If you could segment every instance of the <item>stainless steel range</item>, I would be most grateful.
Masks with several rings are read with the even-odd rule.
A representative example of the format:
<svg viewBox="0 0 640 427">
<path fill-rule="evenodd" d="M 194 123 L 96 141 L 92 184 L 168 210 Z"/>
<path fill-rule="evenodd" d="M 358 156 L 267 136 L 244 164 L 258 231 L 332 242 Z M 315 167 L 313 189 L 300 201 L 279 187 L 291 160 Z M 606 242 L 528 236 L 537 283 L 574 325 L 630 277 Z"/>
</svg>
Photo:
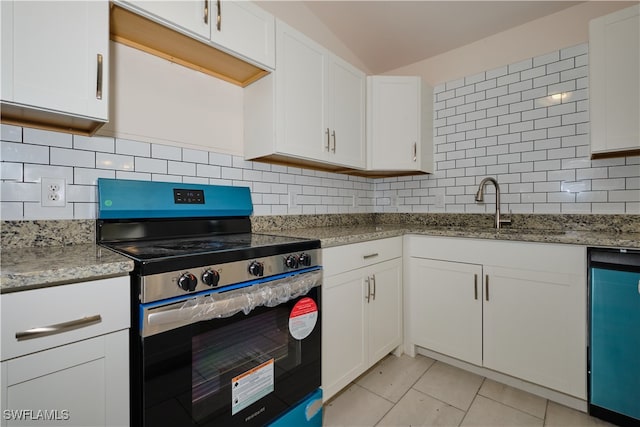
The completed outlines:
<svg viewBox="0 0 640 427">
<path fill-rule="evenodd" d="M 98 243 L 135 260 L 135 269 L 132 273 L 132 323 L 131 343 L 132 425 L 148 426 L 169 425 L 192 426 L 234 425 L 261 425 L 293 422 L 297 425 L 321 425 L 320 360 L 320 288 L 322 281 L 319 241 L 252 233 L 250 217 L 252 206 L 249 188 L 101 179 L 98 183 L 100 208 L 97 229 Z"/>
</svg>

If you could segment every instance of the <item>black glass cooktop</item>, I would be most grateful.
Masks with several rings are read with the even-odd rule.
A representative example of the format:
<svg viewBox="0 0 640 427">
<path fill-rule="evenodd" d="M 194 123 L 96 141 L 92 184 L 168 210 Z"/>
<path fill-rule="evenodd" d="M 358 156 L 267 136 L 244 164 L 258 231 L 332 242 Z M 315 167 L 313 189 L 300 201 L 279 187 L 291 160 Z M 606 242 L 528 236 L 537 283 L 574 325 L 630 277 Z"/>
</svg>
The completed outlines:
<svg viewBox="0 0 640 427">
<path fill-rule="evenodd" d="M 166 270 L 191 265 L 195 266 L 199 264 L 205 265 L 239 260 L 313 249 L 320 247 L 320 241 L 255 233 L 243 233 L 241 234 L 217 235 L 206 237 L 128 242 L 122 242 L 106 244 L 109 248 L 129 257 L 141 264 L 151 264 L 164 265 L 153 269 L 154 271 L 159 269 Z"/>
</svg>

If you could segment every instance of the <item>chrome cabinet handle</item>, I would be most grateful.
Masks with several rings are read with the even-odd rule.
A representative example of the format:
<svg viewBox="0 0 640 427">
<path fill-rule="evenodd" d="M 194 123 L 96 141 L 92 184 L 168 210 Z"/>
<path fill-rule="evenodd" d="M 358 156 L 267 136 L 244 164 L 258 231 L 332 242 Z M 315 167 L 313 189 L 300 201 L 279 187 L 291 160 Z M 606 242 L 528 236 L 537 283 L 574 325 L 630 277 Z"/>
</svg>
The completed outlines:
<svg viewBox="0 0 640 427">
<path fill-rule="evenodd" d="M 413 147 L 413 161 L 416 162 L 417 160 L 417 142 L 414 142 Z"/>
<path fill-rule="evenodd" d="M 489 301 L 489 274 L 485 275 L 485 297 L 486 301 Z"/>
<path fill-rule="evenodd" d="M 372 274 L 370 282 L 374 285 L 372 286 L 373 290 L 371 296 L 373 300 L 374 301 L 375 301 L 376 291 L 376 282 L 375 275 L 373 275 Z"/>
<path fill-rule="evenodd" d="M 365 298 L 368 304 L 370 302 L 371 292 L 371 288 L 370 277 L 367 277 L 365 280 L 367 284 L 367 292 Z"/>
<path fill-rule="evenodd" d="M 221 31 L 221 19 L 222 21 L 221 12 L 221 0 L 217 0 L 217 12 L 216 25 L 217 31 Z"/>
<path fill-rule="evenodd" d="M 16 341 L 21 341 L 31 339 L 57 334 L 89 326 L 93 324 L 100 323 L 102 320 L 100 314 L 57 324 L 41 327 L 34 328 L 24 331 L 15 333 Z"/>
<path fill-rule="evenodd" d="M 96 99 L 102 100 L 103 84 L 103 55 L 101 54 L 97 54 L 97 76 L 96 95 Z"/>
<path fill-rule="evenodd" d="M 478 275 L 476 274 L 474 274 L 474 299 L 477 300 L 478 300 Z"/>
<path fill-rule="evenodd" d="M 379 256 L 379 254 L 377 253 L 373 253 L 371 254 L 363 255 L 363 259 L 369 259 Z"/>
<path fill-rule="evenodd" d="M 326 134 L 327 138 L 326 141 L 326 145 L 325 147 L 327 152 L 331 151 L 330 150 L 330 129 L 328 128 L 326 128 Z"/>
<path fill-rule="evenodd" d="M 208 1 L 210 0 L 204 0 L 204 24 L 208 24 L 209 18 L 209 8 Z"/>
<path fill-rule="evenodd" d="M 336 152 L 336 134 L 335 130 L 332 131 L 333 143 L 333 147 L 331 151 L 334 153 Z"/>
</svg>

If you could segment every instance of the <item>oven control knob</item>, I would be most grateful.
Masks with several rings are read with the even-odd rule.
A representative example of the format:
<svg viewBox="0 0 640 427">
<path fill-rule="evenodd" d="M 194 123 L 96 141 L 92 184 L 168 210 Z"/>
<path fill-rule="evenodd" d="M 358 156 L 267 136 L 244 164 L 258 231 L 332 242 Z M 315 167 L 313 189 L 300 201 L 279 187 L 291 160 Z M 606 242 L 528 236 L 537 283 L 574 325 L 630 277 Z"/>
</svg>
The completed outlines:
<svg viewBox="0 0 640 427">
<path fill-rule="evenodd" d="M 303 253 L 299 256 L 298 260 L 300 265 L 307 267 L 311 266 L 311 257 L 309 254 Z"/>
<path fill-rule="evenodd" d="M 295 255 L 289 255 L 285 257 L 285 263 L 286 267 L 293 269 L 298 267 L 299 261 L 298 257 Z"/>
<path fill-rule="evenodd" d="M 190 273 L 184 273 L 178 280 L 178 286 L 182 289 L 186 291 L 191 292 L 195 290 L 197 284 L 197 280 L 196 276 Z"/>
<path fill-rule="evenodd" d="M 249 266 L 248 270 L 251 275 L 253 276 L 260 277 L 264 275 L 264 267 L 262 263 L 257 261 L 253 261 Z"/>
<path fill-rule="evenodd" d="M 212 287 L 216 287 L 218 285 L 220 278 L 218 271 L 209 269 L 209 270 L 204 271 L 202 275 L 202 281 L 207 285 Z"/>
</svg>

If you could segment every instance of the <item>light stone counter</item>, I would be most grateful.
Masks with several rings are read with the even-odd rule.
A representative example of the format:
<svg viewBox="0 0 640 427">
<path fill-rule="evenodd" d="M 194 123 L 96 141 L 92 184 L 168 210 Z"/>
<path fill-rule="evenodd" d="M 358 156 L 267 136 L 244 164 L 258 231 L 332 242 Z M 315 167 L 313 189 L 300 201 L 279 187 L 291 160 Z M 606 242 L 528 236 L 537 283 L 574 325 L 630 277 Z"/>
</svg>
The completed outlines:
<svg viewBox="0 0 640 427">
<path fill-rule="evenodd" d="M 640 232 L 607 232 L 547 230 L 541 229 L 514 229 L 506 228 L 499 230 L 490 228 L 446 226 L 442 227 L 406 224 L 402 225 L 385 224 L 381 225 L 343 227 L 320 227 L 314 228 L 273 231 L 267 233 L 293 237 L 320 239 L 323 248 L 409 234 L 463 238 L 499 240 L 567 244 L 571 244 L 595 247 L 612 247 L 634 249 L 640 249 Z"/>
<path fill-rule="evenodd" d="M 59 246 L 20 247 L 4 248 L 0 251 L 0 292 L 3 293 L 84 281 L 88 281 L 117 276 L 126 276 L 133 268 L 133 261 L 112 251 L 93 244 L 76 244 L 78 245 Z"/>
</svg>

